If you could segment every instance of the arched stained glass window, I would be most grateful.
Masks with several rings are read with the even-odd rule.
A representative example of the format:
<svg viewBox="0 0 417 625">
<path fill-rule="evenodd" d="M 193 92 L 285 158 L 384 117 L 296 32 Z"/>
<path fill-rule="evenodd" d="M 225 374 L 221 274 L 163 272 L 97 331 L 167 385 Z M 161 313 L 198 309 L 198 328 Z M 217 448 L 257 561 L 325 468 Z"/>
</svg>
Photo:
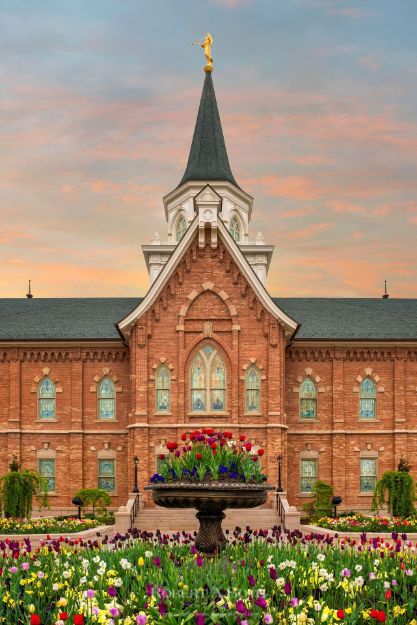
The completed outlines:
<svg viewBox="0 0 417 625">
<path fill-rule="evenodd" d="M 211 363 L 211 410 L 216 411 L 224 411 L 225 407 L 226 381 L 226 375 L 225 366 L 223 361 L 219 354 L 216 354 Z"/>
<path fill-rule="evenodd" d="M 376 391 L 377 393 L 376 384 L 369 378 L 365 378 L 362 382 L 360 386 L 360 419 L 376 419 Z"/>
<path fill-rule="evenodd" d="M 168 366 L 162 365 L 157 369 L 156 378 L 156 412 L 169 412 L 170 408 L 170 372 Z"/>
<path fill-rule="evenodd" d="M 177 222 L 176 233 L 176 239 L 178 243 L 183 237 L 187 229 L 187 223 L 184 217 L 182 215 Z"/>
<path fill-rule="evenodd" d="M 98 419 L 108 420 L 115 419 L 115 387 L 113 381 L 109 377 L 105 377 L 100 381 L 98 388 Z"/>
<path fill-rule="evenodd" d="M 260 379 L 259 370 L 255 367 L 251 366 L 248 370 L 246 374 L 246 413 L 255 412 L 259 412 L 260 408 Z"/>
<path fill-rule="evenodd" d="M 56 419 L 56 394 L 55 385 L 51 379 L 46 377 L 41 380 L 38 389 L 38 415 L 39 419 Z"/>
<path fill-rule="evenodd" d="M 217 351 L 211 345 L 207 344 L 196 354 L 191 365 L 190 375 L 191 397 L 191 410 L 194 412 L 224 412 L 226 408 L 226 368 L 223 359 Z"/>
<path fill-rule="evenodd" d="M 302 383 L 300 389 L 300 419 L 317 419 L 317 397 L 316 386 L 311 378 L 306 378 Z"/>
<path fill-rule="evenodd" d="M 238 220 L 234 217 L 233 217 L 230 224 L 230 233 L 232 237 L 236 242 L 240 242 L 240 229 Z"/>
</svg>

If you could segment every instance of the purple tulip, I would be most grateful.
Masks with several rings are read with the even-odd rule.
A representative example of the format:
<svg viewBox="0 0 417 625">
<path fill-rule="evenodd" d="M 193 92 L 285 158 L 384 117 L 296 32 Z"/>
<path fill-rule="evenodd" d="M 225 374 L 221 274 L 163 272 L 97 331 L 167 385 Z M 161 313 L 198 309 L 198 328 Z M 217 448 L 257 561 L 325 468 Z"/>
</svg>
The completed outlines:
<svg viewBox="0 0 417 625">
<path fill-rule="evenodd" d="M 147 623 L 147 619 L 146 615 L 137 615 L 136 618 L 136 624 L 139 625 L 146 625 Z"/>
<path fill-rule="evenodd" d="M 163 602 L 162 602 L 158 604 L 159 615 L 164 616 L 167 614 L 167 608 L 165 603 Z"/>
<path fill-rule="evenodd" d="M 275 567 L 270 567 L 269 570 L 270 577 L 274 582 L 277 578 L 277 569 L 276 571 Z"/>
<path fill-rule="evenodd" d="M 196 561 L 197 566 L 202 567 L 204 562 L 203 557 L 200 555 L 198 555 Z"/>
<path fill-rule="evenodd" d="M 153 586 L 151 584 L 147 584 L 146 587 L 146 593 L 148 596 L 152 596 L 153 592 Z"/>
<path fill-rule="evenodd" d="M 246 612 L 246 607 L 242 600 L 239 599 L 236 603 L 235 606 L 235 608 L 238 613 L 245 614 Z"/>
<path fill-rule="evenodd" d="M 290 581 L 286 581 L 284 585 L 284 591 L 287 596 L 291 595 L 292 586 Z"/>
<path fill-rule="evenodd" d="M 117 591 L 115 587 L 113 586 L 109 586 L 107 590 L 109 596 L 113 597 L 117 596 Z"/>
<path fill-rule="evenodd" d="M 248 579 L 247 577 L 250 587 L 252 588 L 254 587 L 256 582 L 255 583 L 255 579 L 252 575 L 248 575 Z"/>
<path fill-rule="evenodd" d="M 155 556 L 157 557 L 154 557 L 153 562 L 156 567 L 160 567 L 161 563 L 161 560 L 159 556 Z"/>
<path fill-rule="evenodd" d="M 260 594 L 257 599 L 256 599 L 254 603 L 258 606 L 264 609 L 267 607 L 267 603 L 265 599 Z"/>
<path fill-rule="evenodd" d="M 205 625 L 205 615 L 202 613 L 197 613 L 195 617 L 195 619 L 196 625 Z"/>
<path fill-rule="evenodd" d="M 296 597 L 292 597 L 290 601 L 290 606 L 293 607 L 297 607 L 299 604 L 299 599 Z"/>
<path fill-rule="evenodd" d="M 119 611 L 117 607 L 114 607 L 110 608 L 109 612 L 112 617 L 116 617 L 119 616 Z"/>
</svg>

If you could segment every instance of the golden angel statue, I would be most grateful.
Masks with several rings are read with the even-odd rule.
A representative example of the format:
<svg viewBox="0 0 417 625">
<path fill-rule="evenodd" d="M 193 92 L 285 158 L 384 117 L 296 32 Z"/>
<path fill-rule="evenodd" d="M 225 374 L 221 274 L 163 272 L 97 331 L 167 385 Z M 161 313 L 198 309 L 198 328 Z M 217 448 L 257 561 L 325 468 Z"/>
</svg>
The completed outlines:
<svg viewBox="0 0 417 625">
<path fill-rule="evenodd" d="M 197 40 L 195 43 L 199 44 L 204 50 L 207 62 L 206 66 L 204 68 L 205 71 L 212 71 L 213 67 L 213 59 L 211 55 L 211 47 L 214 42 L 212 37 L 210 33 L 207 33 L 204 39 Z"/>
</svg>

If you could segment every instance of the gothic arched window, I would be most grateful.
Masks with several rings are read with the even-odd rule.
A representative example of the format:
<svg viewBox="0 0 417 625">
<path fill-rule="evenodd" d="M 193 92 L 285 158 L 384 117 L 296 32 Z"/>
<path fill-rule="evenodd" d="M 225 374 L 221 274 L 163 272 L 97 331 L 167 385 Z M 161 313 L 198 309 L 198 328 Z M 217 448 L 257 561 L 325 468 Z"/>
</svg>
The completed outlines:
<svg viewBox="0 0 417 625">
<path fill-rule="evenodd" d="M 315 384 L 311 378 L 306 378 L 302 383 L 300 389 L 300 419 L 317 419 L 317 393 Z"/>
<path fill-rule="evenodd" d="M 39 384 L 38 391 L 38 419 L 56 419 L 56 392 L 55 385 L 49 377 L 44 377 Z"/>
<path fill-rule="evenodd" d="M 176 239 L 178 243 L 183 237 L 187 229 L 187 223 L 184 217 L 182 215 L 177 222 L 176 231 Z"/>
<path fill-rule="evenodd" d="M 162 365 L 158 367 L 156 374 L 156 412 L 169 412 L 170 408 L 170 373 L 169 369 L 166 365 Z"/>
<path fill-rule="evenodd" d="M 360 419 L 376 419 L 376 391 L 377 393 L 376 384 L 369 378 L 365 378 L 362 382 L 360 386 Z"/>
<path fill-rule="evenodd" d="M 191 402 L 191 410 L 194 412 L 224 412 L 226 408 L 226 368 L 223 360 L 219 353 L 210 345 L 205 345 L 194 357 L 191 365 L 190 374 Z"/>
<path fill-rule="evenodd" d="M 248 370 L 246 374 L 246 413 L 255 412 L 259 412 L 260 408 L 260 378 L 259 371 L 257 367 L 252 366 Z"/>
<path fill-rule="evenodd" d="M 99 384 L 98 389 L 98 419 L 108 420 L 115 419 L 115 387 L 113 381 L 108 377 L 104 377 Z"/>
<path fill-rule="evenodd" d="M 230 233 L 232 237 L 236 242 L 240 242 L 240 229 L 238 220 L 234 217 L 233 217 L 230 224 Z"/>
</svg>

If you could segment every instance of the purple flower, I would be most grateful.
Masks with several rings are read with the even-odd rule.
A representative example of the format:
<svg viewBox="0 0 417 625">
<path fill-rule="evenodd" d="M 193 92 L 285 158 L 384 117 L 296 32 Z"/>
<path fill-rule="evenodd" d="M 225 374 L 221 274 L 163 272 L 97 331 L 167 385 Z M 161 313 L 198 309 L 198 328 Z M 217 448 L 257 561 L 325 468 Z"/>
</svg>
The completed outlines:
<svg viewBox="0 0 417 625">
<path fill-rule="evenodd" d="M 196 625 L 205 625 L 205 615 L 202 613 L 197 613 L 195 617 L 195 619 Z"/>
<path fill-rule="evenodd" d="M 146 625 L 147 621 L 147 619 L 146 615 L 137 615 L 136 617 L 136 621 L 137 625 Z"/>
<path fill-rule="evenodd" d="M 264 617 L 264 621 L 266 624 L 270 624 L 273 623 L 273 619 L 271 615 L 269 614 L 265 614 Z"/>
<path fill-rule="evenodd" d="M 252 588 L 254 587 L 256 582 L 255 583 L 255 579 L 252 575 L 248 575 L 248 577 L 247 577 L 250 587 Z"/>
<path fill-rule="evenodd" d="M 284 585 L 284 591 L 287 596 L 291 595 L 292 586 L 290 581 L 286 581 Z"/>
<path fill-rule="evenodd" d="M 235 608 L 238 613 L 245 614 L 246 612 L 246 607 L 242 600 L 239 599 L 236 603 L 235 606 Z"/>
<path fill-rule="evenodd" d="M 200 555 L 198 555 L 196 561 L 197 566 L 202 567 L 204 562 L 203 557 Z"/>
<path fill-rule="evenodd" d="M 277 578 L 277 569 L 276 571 L 275 567 L 270 567 L 269 570 L 270 577 L 274 582 Z"/>
<path fill-rule="evenodd" d="M 160 586 L 158 588 L 158 592 L 161 598 L 164 599 L 168 597 L 168 592 Z"/>
<path fill-rule="evenodd" d="M 113 597 L 117 596 L 117 591 L 115 587 L 113 586 L 109 586 L 107 590 L 109 596 Z"/>
<path fill-rule="evenodd" d="M 351 572 L 348 568 L 344 568 L 342 571 L 342 575 L 347 578 L 350 578 L 351 576 Z"/>
<path fill-rule="evenodd" d="M 22 570 L 28 570 L 30 566 L 31 565 L 27 562 L 23 562 L 21 565 Z"/>
<path fill-rule="evenodd" d="M 18 569 L 16 566 L 13 566 L 9 568 L 9 572 L 13 574 L 16 573 L 17 573 Z"/>
<path fill-rule="evenodd" d="M 296 597 L 292 597 L 290 601 L 290 606 L 295 607 L 297 607 L 299 604 L 299 599 Z"/>
<path fill-rule="evenodd" d="M 260 594 L 257 599 L 256 599 L 254 603 L 258 606 L 264 609 L 267 607 L 267 603 L 265 599 Z"/>
<path fill-rule="evenodd" d="M 146 592 L 148 596 L 152 596 L 153 592 L 153 586 L 151 584 L 147 584 L 146 587 Z"/>
<path fill-rule="evenodd" d="M 162 616 L 165 616 L 167 613 L 167 608 L 165 603 L 164 602 L 160 602 L 158 605 L 159 614 Z"/>
<path fill-rule="evenodd" d="M 119 615 L 119 611 L 117 607 L 112 607 L 109 611 L 110 615 L 113 617 L 117 617 Z"/>
<path fill-rule="evenodd" d="M 95 596 L 95 591 L 92 589 L 88 589 L 86 592 L 86 597 L 91 599 L 92 598 Z"/>
<path fill-rule="evenodd" d="M 156 567 L 160 567 L 161 563 L 161 560 L 159 556 L 155 556 L 157 557 L 154 557 L 153 562 Z"/>
</svg>

